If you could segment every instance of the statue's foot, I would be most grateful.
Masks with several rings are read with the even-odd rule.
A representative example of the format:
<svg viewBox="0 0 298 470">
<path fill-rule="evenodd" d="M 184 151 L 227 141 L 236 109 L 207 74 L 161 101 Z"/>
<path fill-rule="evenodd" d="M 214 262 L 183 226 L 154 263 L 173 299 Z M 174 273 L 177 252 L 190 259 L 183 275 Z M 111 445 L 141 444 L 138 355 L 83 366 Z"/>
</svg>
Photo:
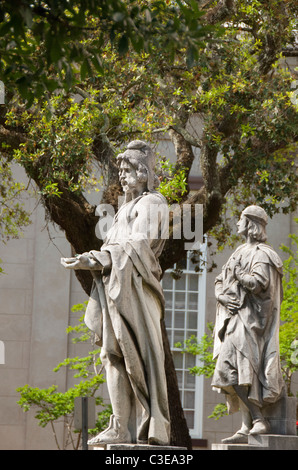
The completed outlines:
<svg viewBox="0 0 298 470">
<path fill-rule="evenodd" d="M 222 440 L 222 443 L 227 444 L 247 444 L 248 442 L 248 434 L 238 431 L 232 436 Z"/>
<path fill-rule="evenodd" d="M 253 426 L 249 434 L 253 435 L 262 434 L 268 434 L 270 430 L 270 426 L 269 425 L 265 419 L 258 419 L 254 421 L 253 422 Z"/>
<path fill-rule="evenodd" d="M 102 444 L 114 444 L 119 443 L 123 444 L 127 443 L 131 443 L 131 437 L 129 432 L 125 433 L 127 434 L 122 434 L 115 431 L 116 430 L 112 430 L 103 434 L 101 433 L 94 437 L 89 440 L 88 441 L 88 445 L 92 446 L 93 445 L 94 446 Z"/>
<path fill-rule="evenodd" d="M 121 426 L 118 419 L 113 415 L 111 414 L 109 427 L 105 430 L 89 440 L 88 441 L 88 445 L 93 446 L 101 444 L 106 444 L 127 443 L 131 443 L 131 437 L 130 433 L 127 428 L 123 429 L 123 426 Z"/>
</svg>

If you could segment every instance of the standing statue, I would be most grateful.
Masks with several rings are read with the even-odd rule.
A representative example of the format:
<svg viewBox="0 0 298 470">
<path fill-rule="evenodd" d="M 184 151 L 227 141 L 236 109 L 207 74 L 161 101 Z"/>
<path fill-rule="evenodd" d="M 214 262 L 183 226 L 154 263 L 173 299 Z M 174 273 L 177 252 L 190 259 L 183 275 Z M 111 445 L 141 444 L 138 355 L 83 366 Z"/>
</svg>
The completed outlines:
<svg viewBox="0 0 298 470">
<path fill-rule="evenodd" d="M 246 243 L 237 248 L 215 281 L 215 294 L 217 301 L 217 310 L 214 334 L 214 357 L 217 361 L 212 383 L 212 387 L 226 394 L 229 413 L 240 410 L 242 414 L 242 427 L 234 435 L 221 441 L 225 443 L 248 443 L 248 435 L 269 433 L 269 423 L 264 419 L 262 410 L 265 405 L 276 402 L 282 395 L 284 386 L 279 360 L 279 336 L 280 306 L 282 299 L 282 261 L 273 249 L 265 243 L 266 238 L 266 227 L 268 218 L 265 211 L 260 206 L 252 205 L 244 210 L 237 225 L 239 234 L 246 238 Z"/>
<path fill-rule="evenodd" d="M 163 219 L 168 216 L 168 206 L 163 196 L 154 190 L 156 185 L 155 164 L 155 157 L 151 148 L 142 141 L 133 141 L 128 146 L 125 152 L 117 157 L 120 165 L 119 176 L 125 196 L 124 202 L 115 216 L 111 227 L 100 251 L 92 251 L 73 258 L 61 259 L 62 264 L 68 269 L 91 269 L 94 279 L 93 286 L 85 316 L 85 323 L 98 336 L 98 342 L 101 346 L 101 359 L 106 371 L 106 379 L 113 412 L 108 428 L 90 440 L 88 445 L 134 442 L 168 446 L 170 435 L 169 415 L 162 335 L 160 323 L 164 308 L 164 298 L 160 283 L 161 270 L 158 260 L 165 242 L 160 233 Z"/>
</svg>

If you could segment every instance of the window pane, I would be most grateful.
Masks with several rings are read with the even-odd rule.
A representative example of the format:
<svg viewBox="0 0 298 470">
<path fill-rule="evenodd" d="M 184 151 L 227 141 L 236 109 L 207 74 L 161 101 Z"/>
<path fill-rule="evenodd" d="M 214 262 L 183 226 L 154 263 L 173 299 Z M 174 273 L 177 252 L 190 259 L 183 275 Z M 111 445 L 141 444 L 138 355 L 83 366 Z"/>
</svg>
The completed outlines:
<svg viewBox="0 0 298 470">
<path fill-rule="evenodd" d="M 197 310 L 198 306 L 198 294 L 196 293 L 189 293 L 188 296 L 188 309 L 193 310 Z"/>
<path fill-rule="evenodd" d="M 187 317 L 187 328 L 190 329 L 197 329 L 197 312 L 188 312 Z"/>
<path fill-rule="evenodd" d="M 184 406 L 185 408 L 189 408 L 194 409 L 195 407 L 195 392 L 185 391 L 184 396 Z"/>
<path fill-rule="evenodd" d="M 175 282 L 175 286 L 176 290 L 185 290 L 185 275 L 182 275 L 181 278 L 176 280 Z"/>
<path fill-rule="evenodd" d="M 179 309 L 185 309 L 185 294 L 184 292 L 182 293 L 175 292 L 175 307 Z"/>
<path fill-rule="evenodd" d="M 184 311 L 178 312 L 180 311 L 175 311 L 174 318 L 174 328 L 180 328 L 180 329 L 184 328 L 185 317 L 185 313 Z"/>
<path fill-rule="evenodd" d="M 173 287 L 173 279 L 170 273 L 165 273 L 162 280 L 162 285 L 163 289 L 172 289 Z"/>
<path fill-rule="evenodd" d="M 193 390 L 195 389 L 195 376 L 191 375 L 187 370 L 184 374 L 184 382 L 185 380 L 184 386 L 185 388 Z"/>
<path fill-rule="evenodd" d="M 167 308 L 171 308 L 172 306 L 172 295 L 173 297 L 172 291 L 164 291 L 164 294 L 166 306 Z"/>
<path fill-rule="evenodd" d="M 184 331 L 182 330 L 178 330 L 177 332 L 176 330 L 172 333 L 174 333 L 174 347 L 176 343 L 182 343 L 182 347 L 183 346 L 184 340 Z"/>
<path fill-rule="evenodd" d="M 167 328 L 171 328 L 172 326 L 172 311 L 166 309 L 165 312 L 165 323 Z"/>
<path fill-rule="evenodd" d="M 194 426 L 194 412 L 192 411 L 184 411 L 185 418 L 188 426 L 191 430 Z"/>
<path fill-rule="evenodd" d="M 176 351 L 171 354 L 173 354 L 173 358 L 174 364 L 176 369 L 182 369 L 183 367 L 183 354 L 180 352 L 176 352 Z"/>
<path fill-rule="evenodd" d="M 196 364 L 196 357 L 194 355 L 190 354 L 185 354 L 185 368 L 188 369 L 194 367 Z"/>
<path fill-rule="evenodd" d="M 176 372 L 177 376 L 178 385 L 181 389 L 183 385 L 182 378 L 183 380 L 183 373 L 182 371 L 178 371 Z"/>
<path fill-rule="evenodd" d="M 188 285 L 189 290 L 193 291 L 198 292 L 198 275 L 192 274 L 191 274 L 188 276 L 189 280 L 189 287 Z"/>
<path fill-rule="evenodd" d="M 189 271 L 195 271 L 196 264 L 194 264 L 191 260 L 190 258 L 189 260 L 188 267 Z"/>
</svg>

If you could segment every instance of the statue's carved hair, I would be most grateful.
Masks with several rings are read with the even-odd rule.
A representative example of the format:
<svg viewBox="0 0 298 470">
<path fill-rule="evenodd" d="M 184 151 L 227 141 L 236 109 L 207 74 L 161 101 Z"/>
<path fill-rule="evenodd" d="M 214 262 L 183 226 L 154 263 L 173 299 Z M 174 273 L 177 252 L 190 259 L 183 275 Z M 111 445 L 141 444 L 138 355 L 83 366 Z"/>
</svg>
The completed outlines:
<svg viewBox="0 0 298 470">
<path fill-rule="evenodd" d="M 246 215 L 245 216 L 247 220 L 247 232 L 249 237 L 257 241 L 261 242 L 265 242 L 267 238 L 266 229 L 265 225 L 257 221 L 252 219 Z"/>
</svg>

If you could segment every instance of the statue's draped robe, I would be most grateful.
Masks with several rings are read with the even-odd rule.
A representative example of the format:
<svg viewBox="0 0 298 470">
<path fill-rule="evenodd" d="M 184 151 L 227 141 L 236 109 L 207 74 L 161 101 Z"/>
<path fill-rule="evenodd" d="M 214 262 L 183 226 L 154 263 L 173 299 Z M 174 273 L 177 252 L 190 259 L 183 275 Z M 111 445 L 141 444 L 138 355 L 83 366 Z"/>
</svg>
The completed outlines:
<svg viewBox="0 0 298 470">
<path fill-rule="evenodd" d="M 246 244 L 239 247 L 231 257 L 216 280 L 216 297 L 222 293 L 240 301 L 240 308 L 234 315 L 230 314 L 226 307 L 218 302 L 214 334 L 214 356 L 217 360 L 212 386 L 226 393 L 229 411 L 233 412 L 238 410 L 239 405 L 237 396 L 233 392 L 232 385 L 245 385 L 249 387 L 249 400 L 262 408 L 265 404 L 275 402 L 281 395 L 283 388 L 283 383 L 279 355 L 279 340 L 280 306 L 282 299 L 282 263 L 279 257 L 268 245 L 260 243 L 252 247 Z M 242 286 L 234 276 L 234 269 L 235 261 L 240 262 L 240 268 L 246 277 L 246 287 Z"/>
<path fill-rule="evenodd" d="M 137 424 L 130 429 L 136 441 L 146 441 L 150 443 L 169 444 L 169 417 L 163 345 L 160 322 L 164 312 L 164 298 L 160 283 L 161 270 L 158 262 L 158 258 L 163 248 L 165 240 L 160 232 L 163 226 L 167 226 L 168 209 L 166 201 L 159 193 L 149 192 L 123 205 L 116 215 L 100 252 L 90 252 L 102 262 L 102 253 L 107 255 L 108 272 L 102 276 L 94 270 L 94 282 L 85 317 L 86 325 L 98 335 L 98 343 L 102 345 L 101 356 L 104 363 L 106 357 L 120 356 L 124 359 L 125 367 L 135 398 Z"/>
</svg>

